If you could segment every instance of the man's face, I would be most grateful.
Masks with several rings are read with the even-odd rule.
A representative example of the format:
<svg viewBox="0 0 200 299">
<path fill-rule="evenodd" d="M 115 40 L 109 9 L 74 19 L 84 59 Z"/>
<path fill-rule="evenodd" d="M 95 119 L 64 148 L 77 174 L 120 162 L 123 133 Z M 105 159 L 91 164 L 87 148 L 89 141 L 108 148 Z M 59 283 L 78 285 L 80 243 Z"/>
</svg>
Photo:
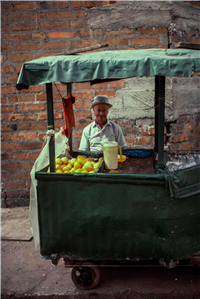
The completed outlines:
<svg viewBox="0 0 200 299">
<path fill-rule="evenodd" d="M 109 106 L 107 104 L 101 103 L 103 104 L 98 104 L 93 107 L 94 115 L 95 115 L 95 119 L 96 123 L 100 125 L 101 126 L 105 125 L 107 121 L 107 117 L 109 110 Z"/>
</svg>

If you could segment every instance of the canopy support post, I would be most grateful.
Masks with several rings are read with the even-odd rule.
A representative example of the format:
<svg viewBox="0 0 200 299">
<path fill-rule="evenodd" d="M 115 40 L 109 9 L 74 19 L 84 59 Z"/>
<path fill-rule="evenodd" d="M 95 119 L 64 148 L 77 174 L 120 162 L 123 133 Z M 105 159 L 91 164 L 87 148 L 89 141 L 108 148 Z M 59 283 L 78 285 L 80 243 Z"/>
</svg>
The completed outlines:
<svg viewBox="0 0 200 299">
<path fill-rule="evenodd" d="M 53 96 L 52 87 L 52 83 L 47 83 L 46 86 L 47 104 L 47 108 L 48 126 L 48 130 L 54 130 L 54 122 L 53 105 Z M 50 168 L 50 172 L 54 172 L 55 170 L 55 143 L 54 136 L 53 134 L 50 138 L 49 147 L 49 156 Z"/>
<path fill-rule="evenodd" d="M 72 128 L 70 133 L 69 142 L 70 151 L 69 152 L 72 157 L 73 155 L 73 128 Z M 67 83 L 67 94 L 70 93 L 71 93 L 72 89 L 72 84 L 71 83 Z"/>
<path fill-rule="evenodd" d="M 165 114 L 165 76 L 155 76 L 155 146 L 154 150 L 158 153 L 158 168 L 160 169 L 164 169 L 164 134 Z"/>
</svg>

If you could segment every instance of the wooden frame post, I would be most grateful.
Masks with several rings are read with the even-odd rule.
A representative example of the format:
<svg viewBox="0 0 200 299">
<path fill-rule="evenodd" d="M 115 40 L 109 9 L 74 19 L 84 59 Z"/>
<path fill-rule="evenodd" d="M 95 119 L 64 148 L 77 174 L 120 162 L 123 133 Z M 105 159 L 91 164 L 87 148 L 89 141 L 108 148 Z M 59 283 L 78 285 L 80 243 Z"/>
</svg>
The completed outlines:
<svg viewBox="0 0 200 299">
<path fill-rule="evenodd" d="M 47 109 L 48 125 L 48 130 L 54 130 L 54 121 L 53 104 L 53 96 L 52 87 L 52 83 L 47 83 L 46 86 L 47 105 Z M 49 156 L 50 168 L 50 172 L 54 172 L 55 170 L 55 141 L 54 136 L 53 134 L 50 138 L 49 147 Z"/>
</svg>

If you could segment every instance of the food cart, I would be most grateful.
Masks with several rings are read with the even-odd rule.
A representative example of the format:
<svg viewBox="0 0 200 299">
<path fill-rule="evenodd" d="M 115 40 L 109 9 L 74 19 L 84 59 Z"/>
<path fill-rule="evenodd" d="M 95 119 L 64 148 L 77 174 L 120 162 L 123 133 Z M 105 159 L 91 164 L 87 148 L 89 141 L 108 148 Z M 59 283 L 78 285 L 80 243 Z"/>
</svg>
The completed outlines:
<svg viewBox="0 0 200 299">
<path fill-rule="evenodd" d="M 49 150 L 49 158 L 50 172 L 46 173 L 47 167 L 35 172 L 35 177 L 37 181 L 37 212 L 39 227 L 40 249 L 41 254 L 44 259 L 49 259 L 56 265 L 60 258 L 64 258 L 65 266 L 72 266 L 72 280 L 79 289 L 91 289 L 98 284 L 100 277 L 99 267 L 103 266 L 120 265 L 125 266 L 139 260 L 159 260 L 161 265 L 171 268 L 181 261 L 187 259 L 192 264 L 199 263 L 200 245 L 200 181 L 200 166 L 198 165 L 170 172 L 166 166 L 164 147 L 165 102 L 165 77 L 189 77 L 195 72 L 200 72 L 199 52 L 194 50 L 178 49 L 149 49 L 141 50 L 104 51 L 74 55 L 65 55 L 41 58 L 24 63 L 17 82 L 17 89 L 27 88 L 31 85 L 46 84 L 48 119 L 48 129 L 54 129 L 52 82 L 61 82 L 67 84 L 67 92 L 71 92 L 71 83 L 76 82 L 100 82 L 125 78 L 147 76 L 155 76 L 155 143 L 154 150 L 147 157 L 152 163 L 152 171 L 145 173 L 139 173 L 132 171 L 126 173 L 105 171 L 103 161 L 96 173 L 89 174 L 83 173 L 55 173 L 55 149 L 54 134 L 50 135 Z M 72 150 L 72 134 L 69 139 L 71 157 L 76 157 L 78 153 Z M 128 155 L 130 148 L 123 152 Z M 130 154 L 129 161 L 135 156 Z"/>
</svg>

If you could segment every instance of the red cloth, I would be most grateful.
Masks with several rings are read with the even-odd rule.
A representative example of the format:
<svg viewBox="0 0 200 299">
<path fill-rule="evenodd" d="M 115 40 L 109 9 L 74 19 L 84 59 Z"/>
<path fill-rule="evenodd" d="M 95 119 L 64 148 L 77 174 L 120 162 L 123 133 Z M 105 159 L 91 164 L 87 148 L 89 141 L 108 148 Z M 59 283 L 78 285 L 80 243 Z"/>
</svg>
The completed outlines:
<svg viewBox="0 0 200 299">
<path fill-rule="evenodd" d="M 66 98 L 62 98 L 62 103 L 64 116 L 65 122 L 65 127 L 63 127 L 63 129 L 62 134 L 66 136 L 68 139 L 70 136 L 70 132 L 71 134 L 72 127 L 75 127 L 75 123 L 73 107 L 72 105 L 75 103 L 75 97 L 72 96 L 69 92 Z"/>
</svg>

